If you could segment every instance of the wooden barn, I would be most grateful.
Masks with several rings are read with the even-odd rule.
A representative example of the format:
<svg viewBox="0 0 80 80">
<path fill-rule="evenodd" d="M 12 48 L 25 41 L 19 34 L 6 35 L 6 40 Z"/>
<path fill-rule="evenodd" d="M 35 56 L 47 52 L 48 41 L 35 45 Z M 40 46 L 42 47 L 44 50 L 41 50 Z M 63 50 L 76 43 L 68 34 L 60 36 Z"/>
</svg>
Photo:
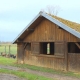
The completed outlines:
<svg viewBox="0 0 80 80">
<path fill-rule="evenodd" d="M 53 16 L 43 12 L 39 12 L 39 13 L 26 27 L 18 36 L 13 42 L 13 43 L 17 43 L 17 49 L 18 47 L 17 54 L 17 59 L 18 63 L 22 63 L 23 61 L 23 63 L 37 66 L 51 68 L 58 70 L 64 70 L 68 71 L 79 72 L 80 70 L 80 24 L 76 23 L 60 18 L 56 16 Z"/>
</svg>

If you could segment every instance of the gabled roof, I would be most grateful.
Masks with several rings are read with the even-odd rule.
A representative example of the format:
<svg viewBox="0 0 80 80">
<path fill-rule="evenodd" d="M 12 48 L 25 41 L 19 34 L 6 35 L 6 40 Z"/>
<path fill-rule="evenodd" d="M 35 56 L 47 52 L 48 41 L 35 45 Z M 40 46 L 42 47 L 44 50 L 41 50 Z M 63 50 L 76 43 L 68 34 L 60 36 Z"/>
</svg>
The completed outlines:
<svg viewBox="0 0 80 80">
<path fill-rule="evenodd" d="M 27 29 L 34 29 L 36 25 L 37 25 L 45 18 L 54 23 L 68 32 L 72 34 L 78 38 L 80 39 L 80 27 L 79 25 L 79 30 L 77 30 L 74 28 L 70 27 L 70 25 L 66 24 L 66 21 L 65 23 L 64 19 L 53 16 L 51 16 L 43 12 L 39 12 L 39 14 L 28 24 L 25 28 L 16 38 L 12 43 L 15 43 L 19 38 L 21 40 L 25 38 L 25 35 L 23 34 L 26 34 L 26 37 L 28 35 L 30 31 Z M 76 24 L 75 27 L 77 26 Z M 71 22 L 70 24 L 72 24 Z M 73 26 L 74 26 L 74 25 L 73 24 Z"/>
<path fill-rule="evenodd" d="M 80 24 L 75 22 L 70 21 L 59 17 L 52 15 L 52 17 L 53 17 L 66 25 L 72 28 L 73 29 L 74 29 L 79 32 L 80 32 Z"/>
</svg>

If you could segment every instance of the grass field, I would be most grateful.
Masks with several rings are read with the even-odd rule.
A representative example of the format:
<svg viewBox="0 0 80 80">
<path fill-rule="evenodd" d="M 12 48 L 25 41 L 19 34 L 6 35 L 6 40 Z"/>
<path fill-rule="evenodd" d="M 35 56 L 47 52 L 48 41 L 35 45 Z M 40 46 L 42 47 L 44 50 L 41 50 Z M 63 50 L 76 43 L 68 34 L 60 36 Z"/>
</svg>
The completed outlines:
<svg viewBox="0 0 80 80">
<path fill-rule="evenodd" d="M 16 54 L 17 52 L 17 45 L 15 44 L 1 44 L 0 47 L 0 54 L 2 52 L 6 52 L 7 55 L 9 52 L 9 45 L 10 47 L 10 53 L 12 54 Z M 5 49 L 5 47 L 6 47 L 6 48 Z"/>
</svg>

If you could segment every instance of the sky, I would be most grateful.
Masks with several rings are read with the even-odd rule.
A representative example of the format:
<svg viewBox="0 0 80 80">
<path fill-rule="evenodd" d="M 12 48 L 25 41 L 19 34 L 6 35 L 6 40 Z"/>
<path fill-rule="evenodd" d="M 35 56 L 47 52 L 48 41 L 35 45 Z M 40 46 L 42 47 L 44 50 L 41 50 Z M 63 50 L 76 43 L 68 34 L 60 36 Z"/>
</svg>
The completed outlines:
<svg viewBox="0 0 80 80">
<path fill-rule="evenodd" d="M 79 23 L 80 23 L 80 0 L 0 0 L 0 41 L 5 41 L 10 42 L 8 41 L 12 42 L 20 33 L 33 19 L 41 10 L 46 10 L 47 6 L 59 6 L 60 9 L 57 15 L 58 16 L 68 20 L 73 21 Z"/>
</svg>

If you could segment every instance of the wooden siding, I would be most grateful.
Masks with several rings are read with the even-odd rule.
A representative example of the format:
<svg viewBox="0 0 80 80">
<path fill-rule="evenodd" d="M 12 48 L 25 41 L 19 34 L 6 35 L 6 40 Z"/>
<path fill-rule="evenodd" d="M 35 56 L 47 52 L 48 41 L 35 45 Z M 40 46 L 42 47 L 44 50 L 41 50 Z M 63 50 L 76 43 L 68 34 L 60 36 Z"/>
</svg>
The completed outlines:
<svg viewBox="0 0 80 80">
<path fill-rule="evenodd" d="M 60 55 L 58 56 L 63 55 L 64 55 L 65 51 L 65 46 L 64 42 L 55 42 L 54 45 L 55 46 L 54 49 L 54 54 L 56 55 Z"/>
<path fill-rule="evenodd" d="M 26 51 L 26 58 L 24 59 L 24 63 L 32 65 L 40 66 L 41 67 L 52 68 L 58 70 L 65 70 L 64 58 L 57 57 L 59 58 L 53 57 L 48 57 L 48 54 L 47 56 L 45 55 L 33 55 L 29 52 Z"/>
<path fill-rule="evenodd" d="M 71 34 L 61 28 L 55 24 L 54 24 L 48 20 L 46 19 L 42 21 L 42 23 L 41 21 L 39 25 L 37 25 L 33 32 L 30 32 L 28 36 L 26 36 L 23 42 L 24 42 L 28 43 L 27 42 L 31 43 L 31 50 L 26 49 L 25 51 L 24 48 L 22 47 L 24 47 L 23 43 L 18 44 L 18 60 L 19 62 L 23 60 L 25 61 L 23 62 L 27 64 L 34 65 L 43 67 L 52 68 L 58 70 L 67 70 L 71 71 L 76 70 L 75 68 L 77 68 L 75 67 L 73 67 L 73 63 L 74 65 L 77 61 L 77 67 L 78 65 L 77 69 L 78 71 L 79 67 L 79 64 L 78 66 L 79 61 L 78 61 L 80 57 L 80 56 L 78 56 L 74 59 L 75 56 L 70 54 L 66 54 L 68 53 L 67 50 L 67 42 L 78 42 L 78 38 L 77 38 Z M 58 46 L 62 45 L 61 49 L 62 49 L 61 51 L 62 55 L 58 55 L 54 53 L 54 55 L 44 55 L 40 53 L 40 51 L 38 43 L 40 43 L 41 42 L 54 42 L 54 44 L 56 43 L 61 42 L 65 44 L 57 44 L 56 46 L 60 45 Z M 60 50 L 58 49 L 57 48 L 60 48 L 58 47 L 57 46 L 56 49 L 55 48 L 55 45 L 54 46 L 54 51 L 56 50 Z M 78 58 L 76 62 L 74 64 L 74 61 L 77 57 Z M 59 54 L 57 51 L 55 52 Z M 68 58 L 69 56 L 69 60 Z M 35 44 L 36 43 L 38 44 Z"/>
<path fill-rule="evenodd" d="M 69 53 L 68 56 L 68 70 L 71 71 L 76 72 L 80 72 L 80 53 Z"/>
<path fill-rule="evenodd" d="M 17 48 L 17 58 L 19 63 L 22 63 L 24 58 L 24 51 L 23 47 L 24 47 L 22 43 L 18 43 Z"/>
<path fill-rule="evenodd" d="M 61 28 L 58 27 L 60 26 L 58 26 L 55 24 L 54 24 L 48 20 L 46 19 L 44 20 L 36 27 L 34 31 L 27 36 L 24 40 L 24 42 L 49 42 L 53 41 L 51 42 L 60 41 L 72 42 L 76 42 L 78 39 L 74 36 Z M 25 33 L 25 35 L 26 35 L 26 34 Z"/>
</svg>

